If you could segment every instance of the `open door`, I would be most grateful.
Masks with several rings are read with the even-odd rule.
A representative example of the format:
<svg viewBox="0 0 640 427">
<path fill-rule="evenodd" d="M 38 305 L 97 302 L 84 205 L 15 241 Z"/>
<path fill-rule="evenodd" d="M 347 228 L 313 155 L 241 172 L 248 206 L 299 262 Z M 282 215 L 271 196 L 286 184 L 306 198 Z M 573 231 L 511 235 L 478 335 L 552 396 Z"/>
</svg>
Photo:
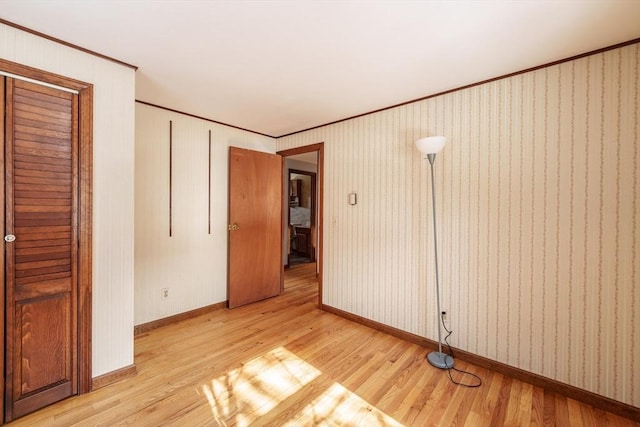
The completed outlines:
<svg viewBox="0 0 640 427">
<path fill-rule="evenodd" d="M 230 146 L 229 159 L 229 239 L 228 307 L 233 308 L 282 294 L 282 259 L 281 246 L 282 224 L 282 158 L 278 155 L 238 148 Z"/>
</svg>

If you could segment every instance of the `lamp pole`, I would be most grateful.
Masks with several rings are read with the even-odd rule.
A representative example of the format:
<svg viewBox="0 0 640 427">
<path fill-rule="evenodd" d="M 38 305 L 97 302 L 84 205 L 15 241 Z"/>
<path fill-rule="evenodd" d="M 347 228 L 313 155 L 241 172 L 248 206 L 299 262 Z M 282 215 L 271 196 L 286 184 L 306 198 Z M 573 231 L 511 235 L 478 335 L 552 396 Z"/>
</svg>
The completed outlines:
<svg viewBox="0 0 640 427">
<path fill-rule="evenodd" d="M 453 357 L 442 352 L 441 321 L 440 295 L 439 282 L 438 260 L 437 239 L 436 212 L 435 184 L 434 169 L 434 165 L 436 154 L 441 151 L 446 143 L 446 138 L 443 136 L 434 136 L 419 139 L 416 143 L 418 150 L 427 156 L 430 164 L 431 178 L 432 208 L 435 263 L 436 289 L 437 307 L 438 343 L 438 351 L 428 352 L 427 359 L 430 364 L 441 369 L 449 369 L 453 367 L 454 363 Z"/>
<path fill-rule="evenodd" d="M 441 315 L 440 298 L 439 281 L 438 258 L 437 237 L 436 214 L 435 184 L 434 175 L 434 164 L 436 153 L 428 153 L 427 157 L 430 163 L 431 179 L 432 207 L 433 221 L 434 251 L 435 261 L 436 292 L 437 308 L 438 342 L 438 352 L 431 352 L 427 355 L 427 359 L 431 365 L 441 369 L 448 369 L 453 367 L 454 363 L 454 359 L 449 355 L 442 352 L 441 325 Z"/>
</svg>

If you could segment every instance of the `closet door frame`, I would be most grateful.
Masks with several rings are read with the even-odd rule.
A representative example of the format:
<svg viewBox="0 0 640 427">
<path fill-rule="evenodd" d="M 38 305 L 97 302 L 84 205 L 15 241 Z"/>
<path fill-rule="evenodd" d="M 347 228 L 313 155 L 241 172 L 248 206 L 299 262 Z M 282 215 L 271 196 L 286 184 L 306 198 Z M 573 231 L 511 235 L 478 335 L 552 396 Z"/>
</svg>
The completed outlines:
<svg viewBox="0 0 640 427">
<path fill-rule="evenodd" d="M 92 147 L 93 129 L 93 85 L 80 81 L 1 59 L 0 60 L 0 71 L 13 75 L 78 91 L 78 162 L 78 193 L 79 197 L 78 214 L 78 335 L 78 382 L 77 387 L 78 395 L 91 392 L 92 380 L 92 359 L 91 350 L 92 328 L 92 179 L 93 151 Z M 2 311 L 0 315 L 0 325 L 4 334 L 5 305 L 4 300 L 4 267 L 1 274 L 2 284 L 0 294 L 2 298 Z M 0 125 L 4 142 L 4 112 L 5 108 L 4 79 L 2 79 L 2 108 L 2 125 Z M 4 338 L 0 343 L 0 359 L 4 372 Z M 1 186 L 4 190 L 4 153 L 0 157 L 2 178 Z M 4 214 L 2 214 L 2 225 L 4 234 Z M 0 402 L 4 402 L 4 396 L 0 396 Z M 4 244 L 1 252 L 4 258 Z M 5 407 L 1 407 L 3 414 Z"/>
</svg>

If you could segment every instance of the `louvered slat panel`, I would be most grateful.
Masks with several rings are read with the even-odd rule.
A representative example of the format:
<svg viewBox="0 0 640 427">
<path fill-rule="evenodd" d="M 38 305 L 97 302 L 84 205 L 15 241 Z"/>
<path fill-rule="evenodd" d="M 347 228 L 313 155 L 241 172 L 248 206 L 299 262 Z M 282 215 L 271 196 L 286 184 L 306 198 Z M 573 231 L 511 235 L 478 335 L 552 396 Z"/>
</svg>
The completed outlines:
<svg viewBox="0 0 640 427">
<path fill-rule="evenodd" d="M 33 134 L 21 134 L 22 138 L 16 138 L 15 142 L 15 146 L 17 150 L 21 149 L 26 150 L 52 150 L 51 157 L 62 158 L 70 158 L 70 147 L 68 147 L 63 144 L 64 140 L 56 137 L 57 133 L 52 132 L 51 135 L 42 134 L 41 135 Z M 47 151 L 41 153 L 46 156 Z"/>
<path fill-rule="evenodd" d="M 63 199 L 68 199 L 71 197 L 71 193 L 67 191 L 68 192 L 58 192 L 36 191 L 24 191 L 15 191 L 14 195 L 17 198 L 41 198 L 58 199 L 62 198 Z"/>
<path fill-rule="evenodd" d="M 32 248 L 24 248 L 16 250 L 16 261 L 21 263 L 24 262 L 30 262 L 41 261 L 45 259 L 56 259 L 69 258 L 71 253 L 71 249 L 70 245 L 62 245 L 58 246 L 47 246 Z"/>
<path fill-rule="evenodd" d="M 43 170 L 35 168 L 30 168 L 28 163 L 21 163 L 19 166 L 20 169 L 16 172 L 15 176 L 26 176 L 38 178 L 44 178 L 65 179 L 69 177 L 69 172 L 60 172 L 48 170 Z"/>
<path fill-rule="evenodd" d="M 14 154 L 14 160 L 18 166 L 21 162 L 39 164 L 45 164 L 49 166 L 53 166 L 54 168 L 47 167 L 51 170 L 71 171 L 71 164 L 70 160 L 64 159 L 52 158 L 20 154 Z"/>
<path fill-rule="evenodd" d="M 16 87 L 14 97 L 15 102 L 14 117 L 14 149 L 16 153 L 26 153 L 14 163 L 14 184 L 16 191 L 14 204 L 15 222 L 15 233 L 20 236 L 20 242 L 55 241 L 56 243 L 32 249 L 21 248 L 15 257 L 16 279 L 59 273 L 71 274 L 71 195 L 70 190 L 73 180 L 71 164 L 71 153 L 73 149 L 71 142 L 71 100 Z M 52 161 L 55 170 L 49 169 L 48 161 Z"/>
<path fill-rule="evenodd" d="M 49 197 L 53 197 L 55 193 L 61 193 L 68 192 L 68 188 L 63 185 L 20 185 L 18 184 L 13 187 L 17 194 L 22 191 L 52 192 Z"/>
<path fill-rule="evenodd" d="M 17 87 L 15 92 L 14 99 L 17 101 L 15 109 L 19 110 L 25 106 L 23 105 L 38 105 L 43 106 L 52 111 L 57 111 L 51 104 L 57 104 L 63 106 L 68 106 L 68 99 L 64 97 L 50 96 L 49 94 L 30 90 L 25 90 L 21 87 Z M 68 116 L 64 116 L 63 119 L 68 119 Z"/>
<path fill-rule="evenodd" d="M 47 149 L 47 147 L 39 147 L 37 146 L 33 147 L 15 146 L 15 154 L 22 155 L 40 155 L 44 157 L 60 159 L 65 159 L 67 160 L 71 158 L 70 153 L 63 152 Z"/>
<path fill-rule="evenodd" d="M 59 119 L 55 117 L 51 117 L 42 115 L 38 115 L 38 114 L 32 111 L 15 110 L 14 113 L 15 117 L 25 120 L 39 120 L 40 123 L 43 123 L 59 125 Z"/>
<path fill-rule="evenodd" d="M 32 241 L 26 240 L 16 241 L 14 247 L 18 250 L 24 248 L 30 248 L 52 246 L 62 246 L 69 243 L 66 239 L 42 239 L 40 240 L 30 240 Z"/>
<path fill-rule="evenodd" d="M 63 217 L 61 218 L 54 218 L 40 219 L 39 222 L 40 226 L 50 225 L 54 226 L 59 225 L 64 225 L 68 224 L 68 219 Z M 14 224 L 17 227 L 28 226 L 32 224 L 30 220 L 24 219 L 20 221 L 15 221 Z"/>
<path fill-rule="evenodd" d="M 28 198 L 19 198 L 15 199 L 15 205 L 32 205 L 44 203 L 48 205 L 65 205 L 69 203 L 69 201 L 63 198 L 53 199 L 32 197 Z"/>
<path fill-rule="evenodd" d="M 69 274 L 66 270 L 62 272 L 43 274 L 37 276 L 21 277 L 16 278 L 15 281 L 16 286 L 19 286 L 22 294 L 26 292 L 23 285 L 28 285 L 34 283 L 37 285 L 43 281 L 47 281 L 61 279 L 68 283 L 69 281 Z"/>
<path fill-rule="evenodd" d="M 47 120 L 42 120 L 34 118 L 35 114 L 28 112 L 23 112 L 17 111 L 15 117 L 16 130 L 26 129 L 30 128 L 36 130 L 36 134 L 41 134 L 43 130 L 58 132 L 65 134 L 70 134 L 70 122 L 65 123 L 57 122 L 52 118 L 47 118 Z"/>
<path fill-rule="evenodd" d="M 68 116 L 65 112 L 66 104 L 57 104 L 62 108 L 57 108 L 55 102 L 44 102 L 18 95 L 26 93 L 17 87 L 15 98 L 16 106 L 15 110 L 18 111 L 22 110 L 46 117 L 50 117 L 62 120 L 67 120 Z"/>
</svg>

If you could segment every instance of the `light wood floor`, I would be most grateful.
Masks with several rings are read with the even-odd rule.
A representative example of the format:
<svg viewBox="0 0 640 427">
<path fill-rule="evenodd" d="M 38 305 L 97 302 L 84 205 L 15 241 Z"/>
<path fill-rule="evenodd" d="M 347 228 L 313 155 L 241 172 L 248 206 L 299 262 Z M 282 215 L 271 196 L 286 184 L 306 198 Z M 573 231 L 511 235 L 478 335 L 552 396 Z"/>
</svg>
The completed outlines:
<svg viewBox="0 0 640 427">
<path fill-rule="evenodd" d="M 487 370 L 457 360 L 458 367 L 476 373 L 485 383 L 479 388 L 463 388 L 451 383 L 446 372 L 431 367 L 425 360 L 426 349 L 316 309 L 317 289 L 313 264 L 295 266 L 287 271 L 285 295 L 234 310 L 219 310 L 142 334 L 135 339 L 135 359 L 138 375 L 82 396 L 71 398 L 14 422 L 9 425 L 84 426 L 153 426 L 164 425 L 187 426 L 282 426 L 426 426 L 430 425 L 499 426 L 507 425 L 580 426 L 640 426 L 630 421 Z"/>
</svg>

